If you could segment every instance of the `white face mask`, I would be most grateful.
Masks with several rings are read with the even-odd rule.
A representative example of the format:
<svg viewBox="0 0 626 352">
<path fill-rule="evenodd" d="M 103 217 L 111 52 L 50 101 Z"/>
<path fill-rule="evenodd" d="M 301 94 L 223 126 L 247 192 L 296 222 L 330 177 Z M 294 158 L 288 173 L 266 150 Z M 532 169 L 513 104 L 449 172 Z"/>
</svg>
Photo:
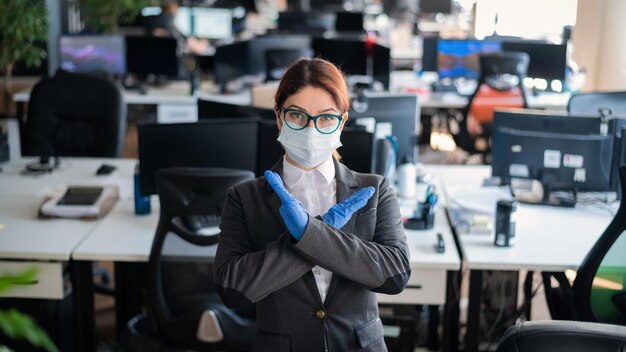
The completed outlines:
<svg viewBox="0 0 626 352">
<path fill-rule="evenodd" d="M 277 140 L 282 143 L 289 158 L 306 168 L 312 168 L 319 165 L 328 159 L 332 155 L 333 151 L 342 145 L 340 141 L 340 129 L 330 134 L 324 134 L 317 131 L 315 127 L 307 127 L 301 130 L 295 130 L 283 124 L 280 134 Z M 322 129 L 322 131 L 330 131 L 336 127 Z"/>
</svg>

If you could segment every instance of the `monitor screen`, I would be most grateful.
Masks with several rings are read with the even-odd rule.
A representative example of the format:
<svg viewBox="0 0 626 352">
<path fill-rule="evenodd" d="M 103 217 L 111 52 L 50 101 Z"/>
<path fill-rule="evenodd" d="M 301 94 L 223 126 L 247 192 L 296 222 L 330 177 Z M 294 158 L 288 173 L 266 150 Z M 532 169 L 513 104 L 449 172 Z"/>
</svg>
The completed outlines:
<svg viewBox="0 0 626 352">
<path fill-rule="evenodd" d="M 479 60 L 480 54 L 496 53 L 501 51 L 501 43 L 494 41 L 468 40 L 443 40 L 439 39 L 437 43 L 437 61 L 438 73 L 440 78 L 464 78 L 477 79 L 480 74 L 480 65 Z"/>
<path fill-rule="evenodd" d="M 257 119 L 226 119 L 224 120 L 212 120 L 195 123 L 165 124 L 139 124 L 138 129 L 140 189 L 142 195 L 156 194 L 155 175 L 157 170 L 170 167 L 214 167 L 239 169 L 256 171 L 257 127 Z"/>
<path fill-rule="evenodd" d="M 97 35 L 95 36 L 62 36 L 60 39 L 60 68 L 66 71 L 82 73 L 100 73 L 114 75 L 122 75 L 126 73 L 125 49 L 124 37 L 112 35 Z"/>
<path fill-rule="evenodd" d="M 157 74 L 169 76 L 176 76 L 179 68 L 177 50 L 177 44 L 176 39 L 169 37 L 126 37 L 127 63 L 128 71 L 134 73 L 142 75 L 151 74 Z"/>
<path fill-rule="evenodd" d="M 291 50 L 299 50 L 303 52 L 310 51 L 311 43 L 311 39 L 309 36 L 301 35 L 268 35 L 254 38 L 248 41 L 249 45 L 249 61 L 248 59 L 249 74 L 255 75 L 265 73 L 266 68 L 265 55 L 268 50 L 284 49 Z"/>
<path fill-rule="evenodd" d="M 255 117 L 273 120 L 275 119 L 275 114 L 273 110 L 254 107 L 247 105 L 234 104 L 202 99 L 198 99 L 198 118 L 201 119 L 228 118 Z"/>
<path fill-rule="evenodd" d="M 505 183 L 509 183 L 511 178 L 524 178 L 537 180 L 551 188 L 559 188 L 582 191 L 609 191 L 611 184 L 611 175 L 614 170 L 613 163 L 613 148 L 616 118 L 605 124 L 596 116 L 576 116 L 563 113 L 520 110 L 518 111 L 496 111 L 494 117 L 492 147 L 492 174 L 502 179 Z"/>
<path fill-rule="evenodd" d="M 437 47 L 438 37 L 423 37 L 422 62 L 422 71 L 429 72 L 437 72 Z"/>
<path fill-rule="evenodd" d="M 193 35 L 192 23 L 191 14 L 191 8 L 187 7 L 179 7 L 174 18 L 174 26 L 181 34 L 185 36 L 189 36 Z"/>
<path fill-rule="evenodd" d="M 336 13 L 336 17 L 335 30 L 339 32 L 360 32 L 364 31 L 364 16 L 362 12 L 348 12 L 342 11 Z"/>
<path fill-rule="evenodd" d="M 397 138 L 398 146 L 398 150 L 397 161 L 400 162 L 406 159 L 413 161 L 417 161 L 417 139 L 419 122 L 420 110 L 417 96 L 412 94 L 369 93 L 368 92 L 365 106 L 352 104 L 349 114 L 350 119 L 348 120 L 360 117 L 374 117 L 377 123 L 382 122 L 390 122 L 392 125 L 392 133 Z"/>
<path fill-rule="evenodd" d="M 346 75 L 367 75 L 367 54 L 365 42 L 361 40 L 333 39 L 316 38 L 311 42 L 315 57 L 320 57 L 333 63 L 339 67 Z M 389 88 L 391 67 L 391 53 L 389 48 L 378 44 L 374 44 L 373 61 L 373 78 L 383 84 L 385 88 Z"/>
<path fill-rule="evenodd" d="M 336 22 L 334 14 L 312 11 L 291 11 L 289 12 L 280 12 L 278 19 L 278 30 L 284 32 L 295 34 L 296 33 L 304 34 L 321 35 L 325 32 L 334 29 L 335 23 Z"/>
<path fill-rule="evenodd" d="M 193 10 L 192 24 L 194 36 L 201 38 L 223 40 L 227 40 L 232 38 L 233 34 L 232 30 L 233 26 L 232 20 L 233 16 L 232 9 L 214 8 L 194 7 Z"/>
<path fill-rule="evenodd" d="M 214 63 L 215 79 L 217 84 L 223 85 L 230 81 L 244 76 L 249 74 L 248 57 L 249 44 L 248 41 L 243 41 L 224 45 L 217 46 L 214 58 Z"/>
<path fill-rule="evenodd" d="M 567 55 L 567 45 L 559 45 L 543 43 L 532 43 L 522 41 L 502 42 L 502 51 L 524 52 L 528 54 L 530 58 L 527 77 L 549 79 L 564 80 L 565 78 Z"/>
<path fill-rule="evenodd" d="M 443 13 L 447 14 L 451 13 L 452 7 L 452 0 L 419 0 L 419 9 L 421 13 Z"/>
</svg>

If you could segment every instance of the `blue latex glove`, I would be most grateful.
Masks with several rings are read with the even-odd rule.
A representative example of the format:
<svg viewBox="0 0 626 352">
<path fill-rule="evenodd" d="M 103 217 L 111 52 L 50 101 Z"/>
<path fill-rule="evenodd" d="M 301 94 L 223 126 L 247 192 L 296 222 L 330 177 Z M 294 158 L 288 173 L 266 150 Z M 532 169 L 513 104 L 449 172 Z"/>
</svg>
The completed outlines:
<svg viewBox="0 0 626 352">
<path fill-rule="evenodd" d="M 281 200 L 282 204 L 279 211 L 290 234 L 297 240 L 301 239 L 308 224 L 308 215 L 303 205 L 290 194 L 286 189 L 280 176 L 276 173 L 266 169 L 264 173 L 265 178 L 268 183 L 273 189 Z"/>
<path fill-rule="evenodd" d="M 327 224 L 336 228 L 342 228 L 349 220 L 355 212 L 365 206 L 375 191 L 375 188 L 370 186 L 362 189 L 358 191 L 340 203 L 337 204 L 330 208 L 327 213 L 323 215 L 323 221 Z"/>
</svg>

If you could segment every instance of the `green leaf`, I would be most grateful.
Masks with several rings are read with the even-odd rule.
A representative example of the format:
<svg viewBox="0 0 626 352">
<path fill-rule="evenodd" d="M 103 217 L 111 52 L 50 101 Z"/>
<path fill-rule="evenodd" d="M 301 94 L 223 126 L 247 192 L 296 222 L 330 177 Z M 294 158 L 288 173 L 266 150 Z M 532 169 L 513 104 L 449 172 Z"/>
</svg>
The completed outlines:
<svg viewBox="0 0 626 352">
<path fill-rule="evenodd" d="M 41 63 L 41 57 L 40 53 L 30 49 L 36 48 L 36 43 L 42 42 L 47 40 L 47 29 L 48 19 L 44 0 L 0 0 L 0 49 L 0 71 L 4 72 L 8 66 L 12 66 L 19 62 L 23 61 L 29 65 L 37 65 Z"/>
<path fill-rule="evenodd" d="M 45 331 L 39 327 L 31 317 L 20 312 L 14 309 L 10 309 L 7 311 L 0 310 L 0 328 L 6 336 L 12 339 L 25 339 L 34 346 L 43 348 L 49 352 L 58 352 L 58 350 Z"/>
</svg>

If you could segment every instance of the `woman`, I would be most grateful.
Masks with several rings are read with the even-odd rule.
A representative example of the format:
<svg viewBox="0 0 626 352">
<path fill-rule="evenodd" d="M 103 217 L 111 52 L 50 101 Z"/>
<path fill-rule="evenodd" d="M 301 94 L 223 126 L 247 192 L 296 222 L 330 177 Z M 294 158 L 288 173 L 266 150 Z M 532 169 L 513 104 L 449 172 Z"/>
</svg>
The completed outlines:
<svg viewBox="0 0 626 352">
<path fill-rule="evenodd" d="M 403 290 L 410 274 L 408 250 L 397 199 L 387 180 L 378 175 L 355 173 L 339 162 L 335 149 L 340 146 L 340 134 L 348 117 L 349 99 L 345 77 L 333 64 L 321 59 L 302 59 L 289 68 L 281 81 L 275 97 L 275 109 L 280 141 L 286 152 L 284 157 L 261 178 L 236 186 L 229 191 L 221 219 L 221 234 L 214 264 L 217 289 L 226 305 L 233 308 L 256 302 L 258 332 L 253 351 L 386 351 L 375 292 L 397 294 Z"/>
</svg>

